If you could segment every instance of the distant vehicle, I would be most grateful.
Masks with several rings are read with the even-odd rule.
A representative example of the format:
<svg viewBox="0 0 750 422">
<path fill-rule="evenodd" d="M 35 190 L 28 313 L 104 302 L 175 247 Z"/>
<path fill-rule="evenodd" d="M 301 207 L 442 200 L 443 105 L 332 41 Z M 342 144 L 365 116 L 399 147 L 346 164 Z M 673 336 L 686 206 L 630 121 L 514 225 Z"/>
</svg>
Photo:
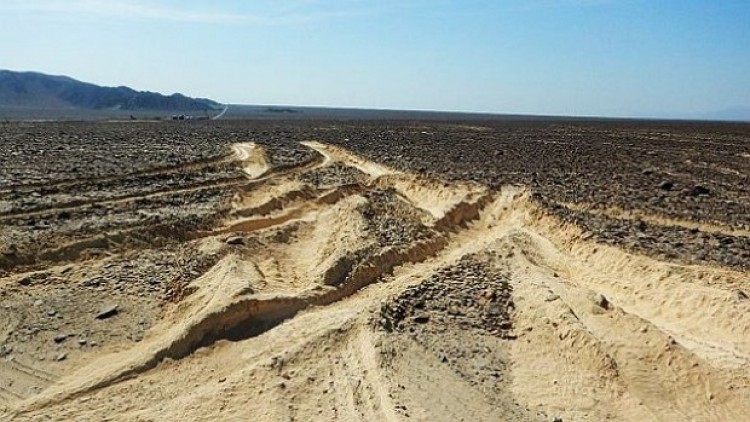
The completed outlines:
<svg viewBox="0 0 750 422">
<path fill-rule="evenodd" d="M 209 120 L 209 116 L 198 116 L 186 115 L 183 114 L 179 115 L 174 115 L 172 116 L 172 120 L 182 121 L 185 120 Z"/>
</svg>

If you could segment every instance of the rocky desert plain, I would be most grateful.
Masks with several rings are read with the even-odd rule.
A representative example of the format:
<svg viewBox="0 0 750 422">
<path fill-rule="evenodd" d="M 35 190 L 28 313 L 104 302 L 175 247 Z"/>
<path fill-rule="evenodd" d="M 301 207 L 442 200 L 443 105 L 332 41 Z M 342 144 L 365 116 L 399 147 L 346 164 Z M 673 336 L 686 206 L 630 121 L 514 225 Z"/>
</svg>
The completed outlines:
<svg viewBox="0 0 750 422">
<path fill-rule="evenodd" d="M 17 421 L 357 421 L 737 421 L 750 420 L 750 125 L 700 122 L 510 119 L 459 121 L 275 120 L 266 121 L 3 123 L 0 132 L 0 419 Z"/>
</svg>

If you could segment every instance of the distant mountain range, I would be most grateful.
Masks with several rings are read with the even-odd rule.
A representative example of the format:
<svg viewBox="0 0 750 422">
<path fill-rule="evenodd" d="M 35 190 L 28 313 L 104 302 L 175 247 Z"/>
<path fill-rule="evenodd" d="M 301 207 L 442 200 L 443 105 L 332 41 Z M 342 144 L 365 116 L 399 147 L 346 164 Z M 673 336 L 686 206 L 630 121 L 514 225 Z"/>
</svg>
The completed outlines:
<svg viewBox="0 0 750 422">
<path fill-rule="evenodd" d="M 220 104 L 208 99 L 187 97 L 181 94 L 163 95 L 155 92 L 139 91 L 124 86 L 116 87 L 104 87 L 76 80 L 66 76 L 55 76 L 34 72 L 18 72 L 0 69 L 0 110 L 20 111 L 27 110 L 31 113 L 36 110 L 45 111 L 66 111 L 71 110 L 92 111 L 111 110 L 134 111 L 197 112 L 207 112 L 223 108 Z"/>
<path fill-rule="evenodd" d="M 166 114 L 205 117 L 222 117 L 229 107 L 206 98 L 192 98 L 178 93 L 169 95 L 145 91 L 138 91 L 125 86 L 105 87 L 76 80 L 67 76 L 56 76 L 35 72 L 20 72 L 0 69 L 0 120 L 23 120 L 30 119 L 53 120 L 88 120 L 128 118 L 164 118 Z M 233 105 L 228 118 L 273 118 L 281 116 L 288 118 L 304 114 L 305 118 L 316 116 L 320 118 L 401 118 L 444 119 L 449 117 L 460 118 L 511 118 L 515 119 L 576 118 L 563 116 L 532 116 L 483 113 L 458 113 L 430 111 L 383 110 L 308 107 Z M 738 106 L 708 113 L 674 115 L 671 119 L 750 122 L 750 106 Z M 667 115 L 649 117 L 670 119 Z"/>
</svg>

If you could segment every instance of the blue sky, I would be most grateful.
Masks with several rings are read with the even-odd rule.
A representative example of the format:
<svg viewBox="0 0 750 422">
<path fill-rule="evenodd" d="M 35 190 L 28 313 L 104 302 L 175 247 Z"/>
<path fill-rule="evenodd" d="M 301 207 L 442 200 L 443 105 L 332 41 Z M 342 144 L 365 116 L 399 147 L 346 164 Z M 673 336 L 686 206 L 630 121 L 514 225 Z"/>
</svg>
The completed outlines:
<svg viewBox="0 0 750 422">
<path fill-rule="evenodd" d="M 258 1 L 130 0 L 0 0 L 0 68 L 62 74 L 104 85 L 127 85 L 138 89 L 209 97 L 225 103 L 312 105 L 376 108 L 420 109 L 566 115 L 685 117 L 736 107 L 750 107 L 750 0 L 510 0 L 504 1 L 392 0 L 370 1 L 262 0 Z"/>
</svg>

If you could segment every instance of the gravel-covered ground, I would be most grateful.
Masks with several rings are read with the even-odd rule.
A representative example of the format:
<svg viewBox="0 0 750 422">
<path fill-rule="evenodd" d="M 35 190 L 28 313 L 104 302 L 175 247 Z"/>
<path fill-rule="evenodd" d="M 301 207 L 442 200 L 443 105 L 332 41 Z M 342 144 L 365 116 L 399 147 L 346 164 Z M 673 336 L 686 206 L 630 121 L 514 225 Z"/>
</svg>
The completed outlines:
<svg viewBox="0 0 750 422">
<path fill-rule="evenodd" d="M 224 164 L 231 143 L 253 141 L 265 146 L 270 165 L 281 168 L 312 161 L 316 153 L 298 143 L 311 140 L 337 144 L 393 167 L 430 174 L 448 180 L 474 180 L 495 187 L 510 184 L 529 186 L 550 211 L 589 230 L 601 241 L 677 259 L 738 267 L 747 266 L 750 225 L 750 192 L 747 188 L 750 165 L 750 125 L 686 122 L 524 120 L 501 120 L 464 121 L 336 121 L 300 120 L 133 123 L 5 123 L 0 138 L 5 153 L 0 154 L 0 217 L 7 228 L 3 250 L 12 252 L 28 243 L 50 246 L 46 232 L 64 233 L 68 230 L 90 233 L 116 229 L 122 226 L 152 225 L 153 215 L 180 204 L 197 204 L 194 211 L 183 208 L 165 213 L 178 220 L 197 215 L 202 219 L 220 212 L 226 186 L 242 178 L 237 169 Z M 356 181 L 348 171 L 332 167 L 310 175 L 321 188 L 341 180 Z M 106 223 L 76 223 L 80 220 L 107 215 Z M 655 218 L 623 217 L 635 211 Z M 699 224 L 719 226 L 708 233 Z M 25 242 L 17 233 L 33 233 Z"/>
<path fill-rule="evenodd" d="M 450 179 L 472 179 L 494 186 L 506 184 L 523 184 L 556 201 L 608 206 L 614 205 L 627 209 L 641 208 L 673 217 L 722 222 L 746 227 L 750 225 L 750 193 L 747 189 L 750 165 L 750 124 L 728 124 L 647 122 L 566 122 L 562 121 L 494 122 L 489 121 L 462 124 L 440 123 L 340 126 L 338 132 L 325 131 L 325 141 L 335 142 L 397 167 L 426 172 Z"/>
</svg>

